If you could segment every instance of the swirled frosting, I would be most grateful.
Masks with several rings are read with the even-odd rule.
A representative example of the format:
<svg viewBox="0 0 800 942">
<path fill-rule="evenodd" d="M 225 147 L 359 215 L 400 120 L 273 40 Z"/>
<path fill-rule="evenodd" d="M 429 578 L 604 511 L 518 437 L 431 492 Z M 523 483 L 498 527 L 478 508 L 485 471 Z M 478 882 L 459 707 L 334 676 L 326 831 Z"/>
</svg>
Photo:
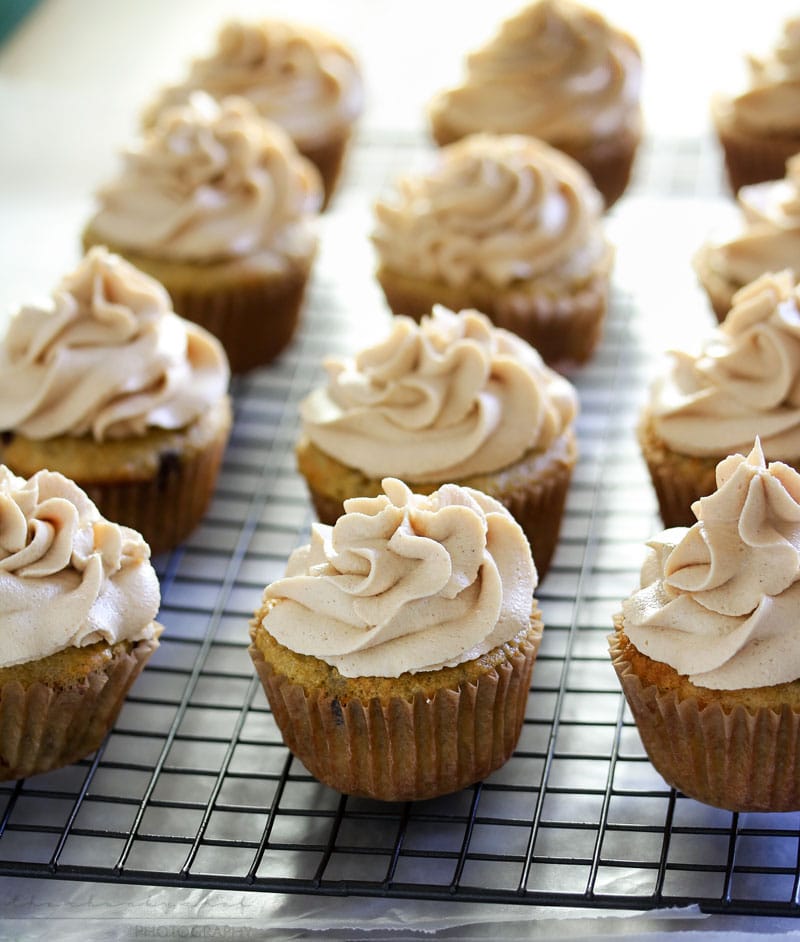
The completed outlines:
<svg viewBox="0 0 800 942">
<path fill-rule="evenodd" d="M 431 670 L 473 659 L 514 637 L 529 625 L 536 572 L 526 538 L 519 526 L 500 503 L 478 491 L 447 483 L 430 496 L 415 495 L 399 479 L 387 478 L 383 480 L 384 496 L 345 500 L 345 512 L 332 527 L 315 523 L 310 544 L 296 550 L 289 559 L 286 576 L 266 588 L 264 600 L 277 600 L 264 617 L 263 626 L 279 642 L 297 653 L 313 655 L 336 667 L 343 676 L 398 676 L 404 672 Z"/>
<path fill-rule="evenodd" d="M 0 466 L 0 668 L 46 657 L 71 646 L 79 647 L 103 640 L 111 644 L 126 640 L 135 641 L 155 636 L 154 622 L 160 603 L 159 582 L 149 561 L 150 549 L 138 532 L 105 520 L 81 488 L 58 473 L 41 470 L 26 481 Z"/>
<path fill-rule="evenodd" d="M 121 174 L 98 191 L 99 208 L 88 226 L 96 240 L 161 259 L 195 262 L 237 259 L 257 259 L 261 265 L 281 272 L 286 266 L 286 259 L 306 259 L 316 247 L 314 221 L 322 200 L 322 185 L 316 168 L 298 153 L 283 129 L 262 119 L 247 100 L 230 98 L 218 103 L 203 92 L 194 93 L 187 104 L 164 112 L 156 125 L 145 131 L 139 144 L 125 152 Z"/>
<path fill-rule="evenodd" d="M 328 384 L 312 392 L 300 405 L 305 434 L 322 451 L 376 479 L 392 473 L 407 481 L 452 480 L 509 466 L 533 448 L 545 449 L 571 425 L 577 412 L 577 397 L 571 384 L 545 365 L 536 350 L 507 330 L 494 328 L 488 318 L 476 311 L 453 312 L 438 306 L 418 324 L 406 317 L 393 318 L 391 331 L 386 340 L 349 358 L 327 359 Z"/>
<path fill-rule="evenodd" d="M 460 286 L 480 278 L 499 288 L 517 281 L 545 277 L 569 281 L 586 276 L 610 253 L 600 222 L 604 202 L 585 171 L 576 162 L 543 142 L 520 135 L 479 135 L 472 135 L 439 150 L 429 171 L 400 177 L 393 193 L 375 204 L 377 223 L 372 236 L 382 265 L 392 271 L 414 273 L 414 278 Z"/>
<path fill-rule="evenodd" d="M 0 430 L 13 430 L 36 440 L 61 435 L 91 435 L 97 440 L 142 435 L 149 428 L 182 429 L 226 395 L 229 378 L 227 359 L 218 341 L 204 329 L 173 314 L 168 295 L 159 283 L 100 246 L 90 250 L 75 271 L 64 278 L 47 305 L 22 307 L 13 318 L 0 347 Z"/>
<path fill-rule="evenodd" d="M 800 278 L 800 155 L 795 155 L 787 161 L 785 179 L 740 187 L 736 196 L 742 215 L 742 229 L 725 240 L 709 243 L 700 250 L 697 261 L 699 271 L 707 265 L 711 272 L 736 285 L 745 285 L 765 273 L 789 269 Z"/>
<path fill-rule="evenodd" d="M 725 321 L 703 342 L 698 353 L 672 351 L 672 368 L 652 384 L 649 412 L 657 435 L 673 450 L 686 455 L 711 456 L 746 450 L 758 434 L 769 458 L 795 461 L 800 455 L 800 294 L 789 272 L 765 275 L 738 291 Z"/>
<path fill-rule="evenodd" d="M 339 41 L 319 30 L 273 19 L 250 23 L 236 19 L 226 23 L 218 33 L 216 49 L 211 55 L 194 60 L 184 81 L 165 89 L 145 112 L 144 123 L 152 123 L 165 108 L 185 103 L 193 91 L 201 90 L 219 100 L 232 95 L 247 98 L 264 117 L 280 125 L 300 147 L 312 147 L 346 131 L 363 110 L 363 90 L 359 67 L 350 51 Z"/>
<path fill-rule="evenodd" d="M 796 644 L 797 616 L 800 600 L 800 474 L 781 462 L 766 463 L 758 440 L 746 458 L 738 454 L 725 458 L 717 467 L 717 492 L 696 502 L 692 508 L 699 521 L 691 527 L 665 530 L 647 545 L 651 548 L 642 568 L 641 589 L 623 604 L 625 632 L 637 649 L 654 660 L 666 663 L 698 685 L 715 689 L 735 689 L 768 686 L 800 678 L 800 647 Z"/>
<path fill-rule="evenodd" d="M 612 136 L 624 130 L 639 132 L 641 122 L 639 102 L 642 58 L 633 38 L 609 25 L 601 15 L 566 0 L 539 0 L 503 23 L 497 36 L 467 58 L 464 84 L 439 94 L 430 105 L 431 121 L 440 121 L 460 136 L 476 131 L 529 134 L 555 144 Z"/>
<path fill-rule="evenodd" d="M 800 135 L 800 111 L 797 106 L 800 101 L 800 18 L 792 18 L 784 23 L 782 33 L 774 47 L 767 55 L 762 57 L 748 56 L 748 87 L 740 94 L 730 97 L 719 97 L 714 106 L 723 119 L 749 132 L 764 135 Z"/>
</svg>

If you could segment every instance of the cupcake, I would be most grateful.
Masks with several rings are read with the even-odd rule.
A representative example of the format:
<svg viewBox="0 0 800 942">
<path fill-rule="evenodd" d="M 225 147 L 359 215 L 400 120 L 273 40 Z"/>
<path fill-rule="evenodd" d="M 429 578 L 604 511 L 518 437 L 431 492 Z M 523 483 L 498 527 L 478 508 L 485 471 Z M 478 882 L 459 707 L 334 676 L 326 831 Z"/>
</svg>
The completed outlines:
<svg viewBox="0 0 800 942">
<path fill-rule="evenodd" d="M 614 253 L 602 230 L 602 199 L 581 165 L 541 141 L 518 135 L 496 136 L 479 134 L 439 150 L 429 170 L 400 178 L 394 191 L 375 204 L 376 224 L 373 236 L 378 258 L 377 277 L 393 312 L 418 318 L 438 303 L 456 311 L 474 307 L 487 315 L 496 325 L 513 331 L 536 348 L 547 363 L 582 363 L 590 357 L 600 339 L 607 306 L 609 282 Z"/>
<path fill-rule="evenodd" d="M 154 621 L 160 602 L 158 580 L 149 560 L 150 550 L 139 533 L 105 519 L 83 491 L 60 474 L 42 470 L 25 481 L 0 464 L 0 642 L 0 780 L 23 778 L 64 766 L 97 750 L 112 725 L 132 684 L 158 644 L 161 626 Z"/>
<path fill-rule="evenodd" d="M 789 272 L 764 275 L 738 292 L 726 320 L 703 341 L 697 352 L 672 351 L 670 367 L 654 381 L 638 430 L 640 444 L 655 487 L 664 524 L 668 527 L 692 524 L 691 503 L 714 490 L 717 463 L 730 453 L 746 450 L 758 434 L 767 457 L 800 468 L 800 292 Z"/>
<path fill-rule="evenodd" d="M 326 205 L 334 191 L 355 123 L 363 108 L 363 90 L 360 69 L 351 52 L 338 40 L 315 28 L 271 19 L 255 22 L 235 20 L 226 23 L 218 33 L 216 48 L 210 55 L 194 59 L 183 82 L 164 89 L 146 109 L 143 117 L 144 125 L 154 124 L 162 111 L 177 104 L 185 104 L 193 91 L 202 90 L 218 100 L 232 95 L 247 98 L 263 117 L 281 126 L 292 139 L 297 149 L 318 168 L 324 185 Z"/>
<path fill-rule="evenodd" d="M 86 491 L 105 516 L 143 532 L 154 553 L 169 549 L 184 539 L 199 522 L 211 497 L 231 426 L 231 407 L 227 392 L 229 369 L 220 343 L 206 331 L 172 313 L 168 296 L 159 283 L 101 247 L 92 249 L 73 272 L 64 277 L 48 304 L 24 306 L 15 314 L 0 345 L 0 459 L 16 474 L 27 477 L 44 468 L 63 473 Z"/>
<path fill-rule="evenodd" d="M 305 477 L 320 521 L 333 526 L 349 498 L 380 495 L 382 477 L 399 477 L 425 495 L 450 482 L 484 492 L 506 505 L 527 535 L 540 578 L 545 576 L 557 542 L 563 509 L 577 453 L 574 421 L 579 403 L 573 385 L 545 365 L 538 353 L 521 339 L 503 329 L 493 327 L 485 316 L 472 309 L 456 314 L 438 306 L 418 324 L 405 316 L 394 317 L 389 337 L 349 358 L 327 358 L 328 383 L 312 391 L 300 406 L 302 436 L 296 448 L 299 469 Z"/>
<path fill-rule="evenodd" d="M 285 743 L 318 780 L 344 793 L 391 801 L 426 799 L 455 791 L 476 782 L 506 762 L 515 749 L 525 712 L 532 668 L 543 628 L 533 594 L 537 578 L 524 533 L 501 504 L 477 491 L 448 484 L 429 496 L 416 495 L 398 479 L 385 479 L 382 496 L 347 500 L 344 513 L 333 527 L 315 523 L 310 543 L 291 554 L 285 576 L 266 588 L 262 605 L 251 622 L 251 654 Z"/>
<path fill-rule="evenodd" d="M 641 55 L 634 39 L 610 25 L 600 14 L 567 0 L 538 0 L 503 23 L 497 35 L 488 44 L 467 56 L 465 81 L 458 87 L 439 93 L 428 106 L 434 139 L 443 146 L 472 133 L 523 134 L 541 139 L 569 155 L 586 168 L 609 208 L 625 191 L 642 131 L 640 104 Z"/>
<path fill-rule="evenodd" d="M 135 147 L 126 152 L 123 171 L 97 193 L 99 206 L 84 232 L 84 248 L 103 243 L 161 282 L 170 294 L 176 313 L 207 328 L 223 342 L 233 371 L 241 372 L 268 363 L 284 349 L 295 333 L 317 244 L 315 224 L 322 194 L 318 171 L 298 153 L 283 130 L 265 120 L 243 99 L 227 99 L 219 104 L 203 93 L 195 93 L 186 106 L 166 111 Z"/>
<path fill-rule="evenodd" d="M 722 321 L 730 309 L 734 293 L 764 273 L 790 269 L 796 278 L 800 275 L 800 153 L 787 161 L 785 178 L 741 187 L 736 197 L 742 214 L 742 229 L 727 239 L 710 240 L 700 248 L 694 259 L 694 266 L 703 287 L 706 291 L 718 320 Z"/>
<path fill-rule="evenodd" d="M 641 587 L 624 602 L 610 643 L 612 660 L 649 758 L 666 782 L 694 799 L 733 811 L 800 811 L 800 651 L 796 642 L 797 613 L 800 602 L 800 474 L 780 461 L 767 464 L 757 441 L 747 457 L 732 455 L 717 465 L 717 491 L 692 505 L 697 521 L 689 528 L 671 528 L 651 539 L 641 575 Z"/>
<path fill-rule="evenodd" d="M 748 78 L 745 89 L 740 94 L 716 96 L 712 104 L 712 115 L 717 134 L 723 149 L 729 181 L 734 193 L 742 186 L 782 178 L 787 160 L 800 150 L 800 18 L 787 20 L 775 47 L 762 57 L 748 56 Z"/>
</svg>

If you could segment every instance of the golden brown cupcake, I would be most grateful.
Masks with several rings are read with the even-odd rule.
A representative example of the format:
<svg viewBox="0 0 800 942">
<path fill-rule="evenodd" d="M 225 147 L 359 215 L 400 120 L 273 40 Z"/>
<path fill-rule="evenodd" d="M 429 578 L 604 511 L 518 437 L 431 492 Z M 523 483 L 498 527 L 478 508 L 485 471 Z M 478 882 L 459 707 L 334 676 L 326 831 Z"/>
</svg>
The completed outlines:
<svg viewBox="0 0 800 942">
<path fill-rule="evenodd" d="M 0 464 L 0 671 L 0 781 L 43 773 L 80 759 L 97 749 L 112 726 L 131 685 L 158 644 L 161 626 L 154 621 L 160 602 L 159 584 L 149 560 L 150 551 L 140 534 L 104 519 L 84 492 L 60 474 L 42 471 L 25 481 Z"/>
<path fill-rule="evenodd" d="M 768 459 L 781 461 L 800 469 L 800 293 L 789 271 L 775 275 L 765 275 L 739 291 L 733 298 L 733 306 L 725 321 L 705 338 L 696 351 L 671 351 L 671 366 L 655 379 L 639 425 L 639 440 L 658 498 L 662 518 L 666 527 L 692 524 L 691 503 L 714 490 L 716 464 L 729 453 L 746 450 L 758 434 Z"/>
<path fill-rule="evenodd" d="M 540 580 L 546 574 L 558 539 L 564 505 L 578 449 L 573 425 L 579 404 L 573 385 L 544 364 L 537 352 L 515 335 L 493 326 L 485 316 L 475 311 L 452 312 L 438 306 L 418 324 L 406 317 L 395 317 L 387 338 L 349 358 L 327 358 L 328 383 L 316 389 L 301 403 L 302 436 L 297 446 L 298 466 L 305 478 L 320 521 L 332 525 L 341 514 L 347 498 L 380 495 L 382 477 L 399 477 L 426 495 L 448 481 L 482 491 L 506 505 L 529 539 Z"/>
<path fill-rule="evenodd" d="M 376 203 L 376 226 L 372 235 L 378 257 L 377 277 L 393 312 L 418 318 L 439 303 L 455 311 L 473 307 L 486 314 L 495 325 L 513 331 L 537 349 L 546 362 L 556 365 L 585 362 L 601 338 L 614 253 L 602 230 L 602 201 L 588 175 L 578 163 L 542 142 L 522 136 L 475 135 L 439 150 L 430 169 L 400 178 L 393 192 Z"/>
<path fill-rule="evenodd" d="M 712 114 L 717 134 L 723 149 L 730 185 L 735 193 L 742 186 L 781 178 L 788 159 L 800 150 L 800 25 L 800 18 L 786 20 L 775 46 L 764 56 L 747 56 L 748 78 L 744 91 L 731 95 L 719 94 L 712 103 Z"/>
<path fill-rule="evenodd" d="M 136 147 L 127 150 L 122 173 L 98 192 L 99 207 L 82 236 L 85 248 L 102 243 L 162 283 L 169 293 L 176 313 L 205 327 L 221 340 L 235 373 L 268 364 L 286 347 L 296 332 L 317 243 L 315 224 L 322 196 L 320 179 L 315 167 L 299 155 L 284 130 L 262 118 L 245 99 L 227 99 L 219 104 L 203 93 L 195 93 L 186 105 L 165 111 Z"/>
<path fill-rule="evenodd" d="M 730 309 L 736 292 L 765 273 L 789 269 L 796 279 L 800 274 L 800 154 L 788 160 L 784 179 L 745 186 L 738 190 L 737 201 L 742 215 L 741 228 L 727 237 L 708 241 L 697 252 L 694 259 L 694 267 L 711 303 L 718 320 L 722 321 Z"/>
<path fill-rule="evenodd" d="M 439 145 L 447 145 L 471 133 L 524 134 L 544 140 L 585 166 L 609 208 L 625 191 L 642 132 L 640 102 L 641 55 L 635 40 L 609 24 L 599 13 L 567 0 L 540 0 L 529 5 L 503 23 L 495 38 L 468 56 L 463 84 L 438 94 L 428 106 L 433 135 Z"/>
<path fill-rule="evenodd" d="M 298 150 L 317 166 L 324 184 L 326 206 L 337 184 L 354 126 L 363 109 L 363 90 L 360 69 L 351 51 L 340 41 L 316 28 L 273 19 L 254 21 L 234 20 L 227 22 L 219 31 L 214 52 L 193 61 L 184 80 L 163 90 L 144 112 L 144 124 L 152 125 L 164 109 L 187 102 L 193 91 L 201 90 L 218 100 L 232 95 L 247 98 L 266 119 L 279 125 L 289 134 Z"/>
<path fill-rule="evenodd" d="M 425 799 L 456 791 L 490 774 L 513 754 L 521 729 L 542 625 L 535 601 L 536 573 L 523 532 L 500 503 L 476 491 L 447 484 L 430 496 L 414 495 L 400 480 L 386 479 L 381 497 L 350 499 L 334 528 L 315 523 L 310 544 L 293 552 L 284 577 L 266 588 L 263 602 L 252 623 L 250 652 L 286 744 L 318 780 L 345 793 L 392 801 Z"/>
<path fill-rule="evenodd" d="M 624 602 L 611 639 L 611 657 L 650 761 L 669 784 L 699 801 L 734 811 L 800 811 L 800 658 L 796 641 L 797 610 L 800 605 L 800 474 L 781 462 L 767 463 L 757 442 L 746 459 L 741 455 L 728 456 L 717 466 L 717 491 L 692 505 L 698 521 L 689 528 L 673 528 L 653 538 L 642 571 L 640 588 Z"/>
<path fill-rule="evenodd" d="M 231 408 L 227 391 L 229 371 L 223 348 L 209 332 L 176 316 L 161 285 L 120 258 L 99 247 L 91 250 L 75 271 L 64 277 L 48 305 L 24 305 L 15 315 L 0 346 L 0 459 L 16 474 L 27 477 L 44 468 L 61 472 L 87 491 L 103 514 L 142 532 L 155 553 L 174 547 L 196 527 L 211 498 L 231 426 Z"/>
</svg>

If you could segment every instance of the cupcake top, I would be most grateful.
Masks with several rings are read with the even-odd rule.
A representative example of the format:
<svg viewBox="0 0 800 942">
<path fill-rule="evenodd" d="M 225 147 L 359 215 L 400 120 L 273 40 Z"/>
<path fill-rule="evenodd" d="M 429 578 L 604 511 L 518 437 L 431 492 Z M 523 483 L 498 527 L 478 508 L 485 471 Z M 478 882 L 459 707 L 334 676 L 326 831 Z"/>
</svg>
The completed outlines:
<svg viewBox="0 0 800 942">
<path fill-rule="evenodd" d="M 530 134 L 553 143 L 587 141 L 628 130 L 639 131 L 641 60 L 637 44 L 630 36 L 612 27 L 600 14 L 567 0 L 539 0 L 503 23 L 497 35 L 486 45 L 467 57 L 464 84 L 439 94 L 430 105 L 431 121 L 445 125 L 458 137 L 477 131 Z"/>
<path fill-rule="evenodd" d="M 60 435 L 91 436 L 99 440 L 143 435 L 151 428 L 177 429 L 185 427 L 226 395 L 229 378 L 227 359 L 218 341 L 203 328 L 182 319 L 173 313 L 167 293 L 159 283 L 101 246 L 91 249 L 74 272 L 65 276 L 47 304 L 24 306 L 15 314 L 0 345 L 0 431 L 14 431 L 36 440 Z"/>
<path fill-rule="evenodd" d="M 288 259 L 306 259 L 316 248 L 314 222 L 322 200 L 322 185 L 316 168 L 300 155 L 282 128 L 263 119 L 246 99 L 228 98 L 219 103 L 204 93 L 195 92 L 186 105 L 166 110 L 136 145 L 125 152 L 121 174 L 97 192 L 99 208 L 88 226 L 96 240 L 159 259 L 199 263 L 240 259 L 256 262 L 270 270 L 284 271 Z"/>
<path fill-rule="evenodd" d="M 430 496 L 415 495 L 400 480 L 388 478 L 383 481 L 384 494 L 374 498 L 354 498 L 344 502 L 344 513 L 333 527 L 313 524 L 311 543 L 294 551 L 288 562 L 286 576 L 265 589 L 265 603 L 275 599 L 263 619 L 263 626 L 277 641 L 297 653 L 314 656 L 337 668 L 343 676 L 399 677 L 402 673 L 434 670 L 477 658 L 529 627 L 536 574 L 526 536 L 508 511 L 497 501 L 476 490 L 447 483 Z"/>
<path fill-rule="evenodd" d="M 44 470 L 26 480 L 11 473 L 6 466 L 0 466 L 0 668 L 46 657 L 72 646 L 80 647 L 97 642 L 135 641 L 156 636 L 154 620 L 160 604 L 159 582 L 149 561 L 150 549 L 138 532 L 105 520 L 92 502 L 78 486 L 60 474 Z"/>
<path fill-rule="evenodd" d="M 201 90 L 219 100 L 232 95 L 246 97 L 262 116 L 280 125 L 299 147 L 311 148 L 346 133 L 363 109 L 363 88 L 359 69 L 351 52 L 339 41 L 317 29 L 272 19 L 266 19 L 256 22 L 231 20 L 218 32 L 216 48 L 211 54 L 194 60 L 184 81 L 165 89 L 145 111 L 144 122 L 151 125 L 165 108 L 186 102 L 193 91 Z"/>
<path fill-rule="evenodd" d="M 673 450 L 686 455 L 711 456 L 746 450 L 758 434 L 769 457 L 795 461 L 800 455 L 800 293 L 789 272 L 765 275 L 735 293 L 732 308 L 724 322 L 704 340 L 698 352 L 672 351 L 672 366 L 652 385 L 649 410 L 656 434 Z"/>
<path fill-rule="evenodd" d="M 780 461 L 767 464 L 758 440 L 747 457 L 732 454 L 717 465 L 717 491 L 691 505 L 698 521 L 690 528 L 672 528 L 661 533 L 648 543 L 649 553 L 642 567 L 641 588 L 623 604 L 624 631 L 637 649 L 654 660 L 666 663 L 698 685 L 714 689 L 738 689 L 769 686 L 800 678 L 800 649 L 797 644 L 797 613 L 800 602 L 800 474 Z"/>
<path fill-rule="evenodd" d="M 381 264 L 391 271 L 414 273 L 415 278 L 460 287 L 478 278 L 500 289 L 522 280 L 541 279 L 556 286 L 588 275 L 601 263 L 610 263 L 611 251 L 602 230 L 603 200 L 585 170 L 573 160 L 543 142 L 520 135 L 479 135 L 470 136 L 437 151 L 429 171 L 400 177 L 393 193 L 375 204 L 377 224 L 372 236 Z"/>
<path fill-rule="evenodd" d="M 772 50 L 762 57 L 753 55 L 748 57 L 748 80 L 746 89 L 740 94 L 729 97 L 720 97 L 715 101 L 714 106 L 719 116 L 750 133 L 768 136 L 800 135 L 800 111 L 797 106 L 800 101 L 800 18 L 793 18 L 785 21 L 781 34 Z"/>
<path fill-rule="evenodd" d="M 516 335 L 492 325 L 486 316 L 470 309 L 457 314 L 438 306 L 418 324 L 407 317 L 394 317 L 387 339 L 348 358 L 329 358 L 325 362 L 329 383 L 313 391 L 299 406 L 306 436 L 322 451 L 373 479 L 392 474 L 411 482 L 455 479 L 501 469 L 517 461 L 532 448 L 545 450 L 572 425 L 577 411 L 577 396 L 571 384 L 545 365 L 537 351 Z"/>
<path fill-rule="evenodd" d="M 698 271 L 707 266 L 712 273 L 721 277 L 727 282 L 742 285 L 754 280 L 764 273 L 790 269 L 800 278 L 800 153 L 787 160 L 785 178 L 741 187 L 736 196 L 742 215 L 742 230 L 726 240 L 709 243 L 700 250 L 697 257 Z"/>
</svg>

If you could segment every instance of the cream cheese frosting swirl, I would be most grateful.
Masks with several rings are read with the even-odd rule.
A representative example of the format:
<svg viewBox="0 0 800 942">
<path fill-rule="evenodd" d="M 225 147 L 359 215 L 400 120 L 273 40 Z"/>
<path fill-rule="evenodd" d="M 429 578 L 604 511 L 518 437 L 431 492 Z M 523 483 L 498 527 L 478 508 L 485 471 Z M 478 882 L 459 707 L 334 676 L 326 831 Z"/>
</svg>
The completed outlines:
<svg viewBox="0 0 800 942">
<path fill-rule="evenodd" d="M 468 57 L 464 84 L 438 95 L 429 106 L 433 123 L 441 121 L 459 136 L 477 131 L 530 134 L 552 143 L 581 142 L 626 131 L 640 132 L 640 105 L 641 56 L 633 38 L 609 25 L 601 15 L 566 0 L 540 0 L 503 23 L 496 37 Z"/>
<path fill-rule="evenodd" d="M 315 523 L 310 543 L 291 554 L 285 577 L 266 587 L 264 601 L 276 600 L 263 619 L 263 626 L 277 641 L 297 653 L 312 655 L 337 668 L 343 676 L 399 677 L 402 673 L 432 670 L 474 659 L 514 637 L 529 626 L 536 573 L 526 538 L 517 523 L 500 503 L 476 490 L 446 484 L 430 496 L 414 495 L 403 482 L 389 477 L 383 481 L 384 494 L 374 498 L 356 498 L 345 501 L 345 512 L 332 527 Z"/>
<path fill-rule="evenodd" d="M 462 479 L 468 475 L 500 470 L 521 458 L 532 448 L 545 450 L 572 425 L 577 412 L 577 396 L 571 384 L 545 365 L 537 351 L 507 330 L 495 328 L 483 314 L 470 310 L 456 314 L 440 306 L 418 324 L 407 317 L 394 317 L 388 338 L 350 358 L 329 358 L 325 362 L 329 383 L 313 391 L 300 405 L 304 431 L 312 443 L 327 454 L 375 479 L 391 473 L 409 482 Z"/>
<path fill-rule="evenodd" d="M 138 532 L 105 520 L 81 488 L 58 473 L 40 470 L 27 481 L 0 464 L 0 638 L 0 668 L 46 657 L 72 646 L 79 647 L 98 642 L 135 641 L 156 636 L 154 620 L 160 604 L 159 582 L 149 561 L 150 549 Z"/>
<path fill-rule="evenodd" d="M 765 273 L 789 269 L 800 278 L 800 153 L 787 160 L 785 178 L 741 187 L 736 195 L 743 219 L 741 231 L 724 240 L 708 243 L 698 254 L 698 270 L 707 265 L 712 273 L 735 285 L 745 285 Z"/>
<path fill-rule="evenodd" d="M 37 440 L 62 435 L 88 435 L 100 440 L 142 435 L 150 428 L 180 429 L 192 422 L 227 394 L 229 375 L 227 360 L 219 342 L 203 328 L 182 319 L 173 313 L 168 295 L 159 283 L 102 247 L 94 247 L 56 289 L 49 304 L 24 306 L 13 318 L 0 347 L 0 430 L 11 430 Z"/>
<path fill-rule="evenodd" d="M 317 29 L 272 19 L 255 22 L 233 20 L 225 24 L 218 34 L 216 48 L 212 55 L 195 59 L 184 82 L 165 89 L 145 112 L 144 123 L 153 123 L 164 109 L 187 101 L 192 91 L 201 90 L 219 100 L 232 95 L 247 98 L 264 117 L 282 126 L 299 147 L 313 147 L 347 131 L 363 110 L 363 88 L 359 68 L 351 52 L 336 39 Z"/>
<path fill-rule="evenodd" d="M 789 272 L 765 275 L 736 293 L 732 308 L 723 323 L 703 342 L 698 354 L 672 350 L 672 368 L 652 384 L 649 412 L 657 435 L 673 450 L 686 455 L 711 456 L 746 450 L 757 434 L 771 459 L 796 461 L 800 453 L 800 294 Z"/>
<path fill-rule="evenodd" d="M 98 192 L 99 209 L 88 225 L 96 241 L 104 241 L 127 250 L 167 260 L 193 262 L 256 258 L 263 266 L 282 272 L 288 259 L 306 259 L 316 246 L 314 222 L 322 200 L 322 185 L 316 168 L 298 153 L 283 129 L 261 117 L 246 99 L 226 98 L 219 104 L 203 92 L 195 92 L 186 105 L 165 111 L 156 125 L 146 131 L 138 145 L 125 152 L 122 173 Z"/>
<path fill-rule="evenodd" d="M 520 280 L 546 278 L 570 280 L 586 276 L 611 253 L 600 224 L 604 201 L 581 166 L 543 142 L 519 135 L 479 135 L 470 136 L 439 150 L 429 171 L 400 177 L 394 192 L 375 204 L 377 223 L 372 236 L 382 265 L 391 271 L 414 272 L 416 278 L 460 287 L 477 278 L 497 287 L 506 287 Z"/>
<path fill-rule="evenodd" d="M 800 135 L 800 48 L 800 18 L 791 18 L 784 23 L 782 33 L 773 49 L 764 57 L 752 56 L 748 57 L 749 75 L 748 87 L 742 93 L 729 98 L 720 98 L 714 105 L 727 120 L 751 133 L 767 135 Z"/>
<path fill-rule="evenodd" d="M 717 492 L 696 502 L 692 508 L 699 521 L 691 527 L 666 530 L 649 542 L 650 551 L 642 567 L 641 588 L 623 604 L 624 631 L 637 649 L 654 660 L 666 663 L 698 685 L 714 689 L 738 689 L 775 685 L 800 678 L 800 647 L 797 643 L 797 616 L 800 600 L 800 474 L 780 461 L 767 465 L 758 440 L 747 457 L 732 454 L 717 465 Z"/>
</svg>

